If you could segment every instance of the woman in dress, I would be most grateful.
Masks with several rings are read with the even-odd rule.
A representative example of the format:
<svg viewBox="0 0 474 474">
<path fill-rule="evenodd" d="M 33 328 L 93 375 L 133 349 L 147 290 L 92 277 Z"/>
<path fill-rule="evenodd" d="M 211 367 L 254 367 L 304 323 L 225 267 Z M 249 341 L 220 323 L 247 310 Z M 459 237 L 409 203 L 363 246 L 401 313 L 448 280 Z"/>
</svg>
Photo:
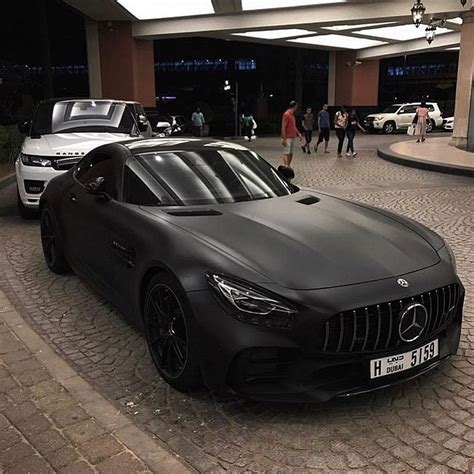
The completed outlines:
<svg viewBox="0 0 474 474">
<path fill-rule="evenodd" d="M 428 109 L 425 101 L 423 101 L 420 106 L 416 110 L 417 123 L 416 124 L 416 135 L 418 136 L 417 143 L 424 142 L 427 129 L 427 126 L 429 118 L 429 109 Z"/>
</svg>

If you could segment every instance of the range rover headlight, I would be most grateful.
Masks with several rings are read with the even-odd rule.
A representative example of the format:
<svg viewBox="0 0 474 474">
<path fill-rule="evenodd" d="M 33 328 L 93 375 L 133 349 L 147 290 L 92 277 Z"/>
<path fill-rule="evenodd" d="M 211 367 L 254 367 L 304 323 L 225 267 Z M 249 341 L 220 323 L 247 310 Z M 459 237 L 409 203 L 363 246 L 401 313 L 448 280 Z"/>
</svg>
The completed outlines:
<svg viewBox="0 0 474 474">
<path fill-rule="evenodd" d="M 292 329 L 295 325 L 298 313 L 289 303 L 280 300 L 262 289 L 258 289 L 246 283 L 226 276 L 208 273 L 206 276 L 211 291 L 222 306 L 234 317 L 239 320 L 253 325 L 283 329 Z"/>
<path fill-rule="evenodd" d="M 27 166 L 48 167 L 52 167 L 52 160 L 46 157 L 25 154 L 21 153 L 20 158 L 22 163 Z"/>
</svg>

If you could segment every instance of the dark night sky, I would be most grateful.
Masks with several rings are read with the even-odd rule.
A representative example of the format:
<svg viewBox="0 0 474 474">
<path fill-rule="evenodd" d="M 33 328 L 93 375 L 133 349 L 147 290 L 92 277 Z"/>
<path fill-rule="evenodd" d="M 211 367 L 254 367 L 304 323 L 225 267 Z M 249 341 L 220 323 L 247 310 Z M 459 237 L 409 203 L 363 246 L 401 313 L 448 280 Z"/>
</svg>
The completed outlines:
<svg viewBox="0 0 474 474">
<path fill-rule="evenodd" d="M 38 39 L 39 33 L 38 10 L 38 0 L 19 0 L 15 2 L 9 2 L 8 12 L 3 8 L 0 30 L 0 61 L 6 61 L 13 64 L 22 64 L 37 65 L 39 61 L 39 43 Z M 76 64 L 86 64 L 85 36 L 83 19 L 79 13 L 58 0 L 45 0 L 47 5 L 47 12 L 53 65 Z"/>
</svg>

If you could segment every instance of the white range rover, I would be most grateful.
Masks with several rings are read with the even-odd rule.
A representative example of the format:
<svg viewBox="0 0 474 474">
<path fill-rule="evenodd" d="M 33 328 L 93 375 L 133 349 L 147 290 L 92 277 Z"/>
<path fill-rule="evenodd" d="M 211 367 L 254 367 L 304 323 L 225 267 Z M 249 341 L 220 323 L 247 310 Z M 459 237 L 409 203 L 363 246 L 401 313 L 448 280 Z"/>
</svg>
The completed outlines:
<svg viewBox="0 0 474 474">
<path fill-rule="evenodd" d="M 416 113 L 416 109 L 422 104 L 418 103 L 394 104 L 387 107 L 380 113 L 373 114 L 366 116 L 364 122 L 365 128 L 371 131 L 382 131 L 388 134 L 394 133 L 397 130 L 407 130 L 412 123 Z M 431 102 L 427 102 L 427 106 L 429 110 L 430 123 L 428 123 L 427 131 L 430 132 L 434 129 L 443 125 L 443 115 L 437 103 Z"/>
<path fill-rule="evenodd" d="M 86 153 L 101 145 L 126 139 L 152 136 L 151 128 L 142 105 L 137 102 L 97 99 L 51 99 L 41 102 L 38 106 L 31 121 L 19 125 L 20 131 L 27 134 L 20 153 L 15 163 L 18 193 L 18 204 L 21 217 L 26 218 L 34 217 L 37 213 L 40 198 L 50 180 L 74 166 Z"/>
</svg>

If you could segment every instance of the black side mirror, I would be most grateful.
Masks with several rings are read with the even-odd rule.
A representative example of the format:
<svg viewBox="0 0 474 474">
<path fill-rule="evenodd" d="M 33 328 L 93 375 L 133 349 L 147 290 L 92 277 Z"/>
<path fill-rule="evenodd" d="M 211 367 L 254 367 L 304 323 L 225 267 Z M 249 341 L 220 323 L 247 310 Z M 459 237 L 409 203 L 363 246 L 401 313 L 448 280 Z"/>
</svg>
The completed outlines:
<svg viewBox="0 0 474 474">
<path fill-rule="evenodd" d="M 18 129 L 20 133 L 25 134 L 29 134 L 31 126 L 31 121 L 26 121 L 19 124 L 18 125 Z"/>
<path fill-rule="evenodd" d="M 105 177 L 98 177 L 96 178 L 92 178 L 85 183 L 85 189 L 87 193 L 98 196 L 103 197 L 110 200 L 110 196 L 105 192 Z"/>
<path fill-rule="evenodd" d="M 145 132 L 148 130 L 148 126 L 149 124 L 147 118 L 143 115 L 139 115 L 138 118 L 138 127 L 141 132 Z"/>
<path fill-rule="evenodd" d="M 278 168 L 278 172 L 289 182 L 293 179 L 294 179 L 295 175 L 294 170 L 290 167 L 284 165 L 280 165 Z"/>
</svg>

